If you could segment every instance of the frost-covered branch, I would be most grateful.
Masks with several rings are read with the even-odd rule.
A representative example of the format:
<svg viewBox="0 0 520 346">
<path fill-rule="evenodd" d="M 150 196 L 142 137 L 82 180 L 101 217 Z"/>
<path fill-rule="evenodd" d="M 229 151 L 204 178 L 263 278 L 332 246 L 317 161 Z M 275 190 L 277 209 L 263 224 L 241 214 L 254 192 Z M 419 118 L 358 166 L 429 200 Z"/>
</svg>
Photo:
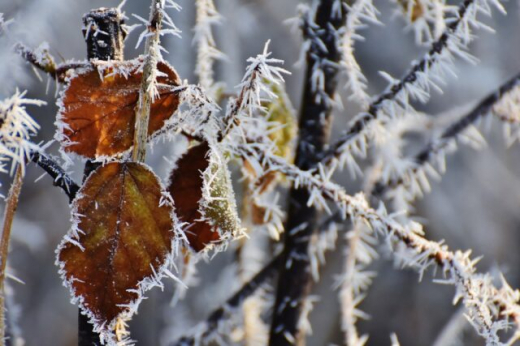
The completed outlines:
<svg viewBox="0 0 520 346">
<path fill-rule="evenodd" d="M 157 81 L 158 74 L 157 63 L 162 60 L 161 52 L 160 37 L 166 34 L 172 34 L 178 36 L 180 32 L 166 12 L 165 8 L 170 7 L 180 10 L 179 6 L 171 0 L 152 0 L 150 16 L 149 21 L 145 21 L 146 29 L 139 38 L 140 41 L 146 36 L 145 54 L 141 87 L 138 105 L 136 112 L 136 118 L 134 140 L 134 145 L 131 158 L 135 161 L 143 162 L 146 154 L 146 146 L 148 134 L 148 126 L 150 115 L 150 108 L 155 98 L 159 95 Z M 163 21 L 165 27 L 163 29 Z"/>
<path fill-rule="evenodd" d="M 250 63 L 247 68 L 241 83 L 236 87 L 241 89 L 239 95 L 235 100 L 231 99 L 226 112 L 222 120 L 221 130 L 217 137 L 221 142 L 231 131 L 235 126 L 240 125 L 240 117 L 243 113 L 247 116 L 252 116 L 254 113 L 263 111 L 261 94 L 265 94 L 269 97 L 274 98 L 277 96 L 268 88 L 268 83 L 278 84 L 284 81 L 283 74 L 290 74 L 287 70 L 277 66 L 273 66 L 273 64 L 283 64 L 282 60 L 270 58 L 272 53 L 268 51 L 269 45 L 269 40 L 265 45 L 263 53 L 247 60 Z"/>
<path fill-rule="evenodd" d="M 207 91 L 212 99 L 215 96 L 213 73 L 213 64 L 215 60 L 222 59 L 224 55 L 217 49 L 212 30 L 212 26 L 220 23 L 222 19 L 215 6 L 213 0 L 196 0 L 195 4 L 196 8 L 196 20 L 194 42 L 197 47 L 197 60 L 195 72 L 199 79 L 199 83 L 203 89 Z"/>
<path fill-rule="evenodd" d="M 14 179 L 8 194 L 4 211 L 4 215 L 0 240 L 0 344 L 5 345 L 6 328 L 5 317 L 5 284 L 7 261 L 12 225 L 16 211 L 25 173 L 25 165 L 30 155 L 31 150 L 35 150 L 39 147 L 31 141 L 30 138 L 36 135 L 39 126 L 26 111 L 26 105 L 35 105 L 40 106 L 46 103 L 38 100 L 33 100 L 24 98 L 25 92 L 21 93 L 17 91 L 13 96 L 0 102 L 0 171 L 6 172 L 5 167 L 5 163 L 10 161 L 11 165 L 10 173 L 15 172 Z"/>
<path fill-rule="evenodd" d="M 511 133 L 510 128 L 515 128 L 517 134 L 520 121 L 519 113 L 520 77 L 520 73 L 512 78 L 486 97 L 468 113 L 450 126 L 439 136 L 432 140 L 407 164 L 408 168 L 402 170 L 402 174 L 395 178 L 388 178 L 377 183 L 374 194 L 381 195 L 386 192 L 393 198 L 397 198 L 408 203 L 417 197 L 430 190 L 428 176 L 437 177 L 445 171 L 445 156 L 447 152 L 454 148 L 456 140 L 480 119 L 492 113 L 504 123 L 506 136 Z M 519 135 L 515 135 L 507 140 L 515 139 Z"/>
<path fill-rule="evenodd" d="M 189 137 L 202 141 L 204 140 L 204 136 L 212 136 L 217 130 L 214 129 L 215 125 L 211 120 L 216 118 L 222 109 L 211 99 L 201 87 L 197 85 L 187 84 L 184 82 L 181 86 L 175 87 L 172 91 L 179 94 L 180 100 L 180 105 L 175 116 L 168 120 L 163 130 L 159 131 L 155 137 L 159 138 L 163 133 L 180 132 Z"/>
<path fill-rule="evenodd" d="M 348 243 L 345 253 L 345 271 L 338 279 L 337 285 L 341 287 L 340 294 L 342 321 L 342 329 L 345 335 L 344 339 L 347 346 L 363 346 L 369 337 L 366 335 L 359 336 L 356 326 L 358 319 L 366 319 L 369 317 L 357 307 L 363 300 L 375 274 L 374 272 L 365 270 L 373 260 L 378 257 L 377 251 L 372 247 L 378 242 L 371 229 L 364 223 L 358 220 L 353 226 L 352 230 L 348 232 L 345 238 Z"/>
<path fill-rule="evenodd" d="M 354 44 L 355 40 L 363 40 L 363 37 L 356 31 L 364 27 L 363 20 L 373 23 L 379 23 L 377 16 L 378 12 L 373 4 L 372 0 L 355 0 L 351 6 L 348 6 L 348 12 L 346 16 L 346 24 L 341 30 L 343 31 L 341 43 L 342 53 L 341 65 L 345 70 L 348 80 L 347 85 L 351 92 L 349 99 L 359 102 L 363 108 L 368 106 L 370 97 L 367 92 L 367 79 L 362 72 L 360 67 L 354 55 Z"/>
<path fill-rule="evenodd" d="M 505 329 L 509 326 L 508 318 L 515 320 L 517 330 L 520 326 L 520 308 L 517 303 L 520 297 L 520 293 L 503 283 L 501 288 L 497 289 L 492 283 L 489 275 L 476 273 L 475 265 L 478 260 L 471 259 L 470 252 L 450 251 L 447 246 L 441 243 L 428 240 L 423 237 L 422 226 L 413 222 L 405 226 L 401 225 L 385 212 L 384 207 L 377 210 L 371 208 L 363 195 L 359 194 L 353 197 L 348 195 L 343 188 L 330 181 L 331 174 L 320 166 L 319 172 L 303 171 L 278 157 L 266 156 L 261 152 L 254 152 L 248 147 L 241 153 L 251 160 L 255 158 L 268 171 L 280 171 L 298 188 L 310 191 L 310 197 L 306 205 L 312 205 L 328 210 L 327 200 L 331 200 L 341 211 L 344 217 L 348 217 L 357 222 L 365 223 L 374 232 L 385 237 L 390 246 L 398 246 L 405 251 L 393 250 L 394 254 L 398 252 L 404 264 L 417 270 L 422 275 L 429 267 L 434 266 L 440 267 L 446 279 L 437 281 L 455 286 L 456 290 L 455 301 L 462 300 L 467 312 L 468 317 L 479 334 L 486 339 L 488 345 L 500 345 L 499 331 Z M 285 266 L 290 268 L 300 258 L 291 256 L 285 261 Z M 285 304 L 291 304 L 290 300 Z"/>
<path fill-rule="evenodd" d="M 221 109 L 202 87 L 186 84 L 176 87 L 173 91 L 179 93 L 181 99 L 178 115 L 169 121 L 165 128 L 182 132 L 196 139 L 221 142 L 225 140 L 231 146 L 235 143 L 234 138 L 240 143 L 243 139 L 243 127 L 249 127 L 243 122 L 254 121 L 253 115 L 263 114 L 267 111 L 262 103 L 265 101 L 277 98 L 276 94 L 271 91 L 270 85 L 278 85 L 284 81 L 283 74 L 290 73 L 283 68 L 273 65 L 283 63 L 282 60 L 270 58 L 272 53 L 268 51 L 269 45 L 269 40 L 264 47 L 263 53 L 247 60 L 249 64 L 241 83 L 236 87 L 241 89 L 237 99 L 230 98 L 225 115 L 219 116 Z"/>
<path fill-rule="evenodd" d="M 42 44 L 34 51 L 19 42 L 15 47 L 15 50 L 20 56 L 34 67 L 44 72 L 53 78 L 62 83 L 65 81 L 67 71 L 89 66 L 89 63 L 85 62 L 66 62 L 61 64 L 57 64 L 49 52 L 49 48 L 47 44 Z"/>
<path fill-rule="evenodd" d="M 124 60 L 124 40 L 127 34 L 127 28 L 124 24 L 125 17 L 119 7 L 115 8 L 110 8 L 103 7 L 86 12 L 82 18 L 83 24 L 82 30 L 86 45 L 87 51 L 87 56 L 88 60 L 101 60 L 105 61 L 112 60 L 116 60 L 120 61 Z"/>
<path fill-rule="evenodd" d="M 353 160 L 352 153 L 364 155 L 367 143 L 367 129 L 374 120 L 383 120 L 397 116 L 405 110 L 411 111 L 410 99 L 424 102 L 428 100 L 431 88 L 438 88 L 437 83 L 441 81 L 443 75 L 450 71 L 454 58 L 459 57 L 474 63 L 474 58 L 466 51 L 466 47 L 474 37 L 471 33 L 472 27 L 477 28 L 484 26 L 476 20 L 477 14 L 481 12 L 490 14 L 491 9 L 489 5 L 493 5 L 502 12 L 506 12 L 497 0 L 466 0 L 459 5 L 455 16 L 445 19 L 448 24 L 442 35 L 432 44 L 431 48 L 423 58 L 413 63 L 410 69 L 401 80 L 394 79 L 388 75 L 384 75 L 390 82 L 389 87 L 370 104 L 366 113 L 362 113 L 355 117 L 345 134 L 323 155 L 321 162 L 327 166 L 338 160 L 340 165 L 351 164 Z"/>
<path fill-rule="evenodd" d="M 6 338 L 6 328 L 7 324 L 5 316 L 6 304 L 6 298 L 5 283 L 7 264 L 7 258 L 9 250 L 10 237 L 14 218 L 18 204 L 19 197 L 23 182 L 23 164 L 19 164 L 17 167 L 13 183 L 12 183 L 6 202 L 2 227 L 2 234 L 0 240 L 0 345 L 5 346 Z"/>
</svg>

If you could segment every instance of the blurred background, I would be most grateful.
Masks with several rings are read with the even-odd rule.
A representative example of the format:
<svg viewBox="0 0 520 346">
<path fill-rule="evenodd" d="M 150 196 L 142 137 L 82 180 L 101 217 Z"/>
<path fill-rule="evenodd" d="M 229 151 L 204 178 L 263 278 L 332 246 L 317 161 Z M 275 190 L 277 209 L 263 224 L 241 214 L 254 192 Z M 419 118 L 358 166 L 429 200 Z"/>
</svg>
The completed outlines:
<svg viewBox="0 0 520 346">
<path fill-rule="evenodd" d="M 479 152 L 463 146 L 447 160 L 448 170 L 440 182 L 432 182 L 433 191 L 416 204 L 416 214 L 423 218 L 428 239 L 443 240 L 453 249 L 473 249 L 474 256 L 484 256 L 478 267 L 484 272 L 499 267 L 513 287 L 520 287 L 520 169 L 520 146 L 506 147 L 497 122 L 484 133 L 489 145 Z M 14 226 L 9 261 L 9 271 L 25 283 L 9 281 L 9 288 L 13 294 L 9 308 L 27 345 L 77 345 L 77 308 L 71 304 L 68 290 L 63 287 L 57 272 L 54 250 L 70 226 L 67 198 L 46 176 L 38 180 L 43 171 L 31 164 L 28 169 Z M 28 90 L 28 97 L 48 101 L 45 107 L 30 107 L 29 112 L 42 127 L 37 140 L 50 141 L 54 134 L 56 86 L 43 75 L 40 80 L 26 63 L 12 52 L 12 46 L 19 41 L 34 49 L 46 41 L 57 60 L 85 59 L 86 50 L 81 30 L 81 16 L 92 8 L 117 6 L 120 1 L 108 0 L 75 1 L 65 0 L 0 0 L 0 11 L 6 19 L 14 19 L 6 35 L 0 38 L 0 98 L 7 98 L 17 89 Z M 378 274 L 362 307 L 372 318 L 359 324 L 360 333 L 370 333 L 369 345 L 390 345 L 390 333 L 396 333 L 402 345 L 432 345 L 448 322 L 458 313 L 457 307 L 452 306 L 453 287 L 433 284 L 429 275 L 418 283 L 418 275 L 410 270 L 396 269 L 385 247 L 380 247 L 381 258 L 372 265 Z M 247 58 L 261 52 L 266 41 L 270 38 L 273 56 L 285 60 L 285 67 L 293 73 L 286 78 L 288 92 L 296 110 L 300 104 L 303 68 L 293 65 L 300 59 L 301 35 L 283 22 L 296 15 L 297 0 L 215 0 L 216 4 L 225 21 L 216 28 L 217 45 L 226 55 L 228 59 L 217 64 L 216 79 L 225 83 L 227 91 L 232 92 L 242 78 Z M 418 108 L 433 116 L 455 109 L 466 109 L 520 70 L 520 14 L 519 1 L 504 2 L 508 15 L 493 11 L 492 18 L 481 17 L 496 33 L 480 30 L 473 32 L 478 36 L 469 49 L 481 61 L 477 66 L 462 62 L 456 62 L 457 77 L 447 77 L 443 95 L 434 91 L 429 103 Z M 173 282 L 167 282 L 164 292 L 154 289 L 131 324 L 132 336 L 141 345 L 164 345 L 193 326 L 229 296 L 239 285 L 234 264 L 234 250 L 217 255 L 210 263 L 199 263 L 199 285 L 190 289 L 185 299 L 172 308 L 169 303 L 173 294 Z M 374 0 L 383 26 L 370 25 L 361 32 L 367 40 L 355 43 L 356 56 L 369 81 L 369 91 L 373 96 L 385 88 L 386 82 L 377 72 L 383 70 L 398 78 L 406 71 L 411 61 L 420 57 L 428 48 L 418 46 L 399 11 L 399 6 L 386 0 Z M 319 300 L 310 316 L 313 332 L 308 339 L 308 345 L 343 345 L 337 292 L 331 288 L 342 266 L 345 228 L 340 234 L 336 251 L 330 252 L 321 273 L 322 280 L 314 286 L 313 293 Z M 171 16 L 183 33 L 181 39 L 166 37 L 163 42 L 169 53 L 165 57 L 177 70 L 182 78 L 196 84 L 194 72 L 196 50 L 192 43 L 195 12 L 193 0 L 176 0 L 184 8 Z M 162 157 L 170 157 L 182 150 L 168 144 L 157 146 L 148 161 L 164 179 L 167 175 L 167 164 Z M 347 101 L 347 89 L 340 88 L 345 109 L 336 113 L 335 137 L 359 109 Z M 130 25 L 139 22 L 129 14 L 134 13 L 146 18 L 149 10 L 149 1 L 128 0 L 124 8 Z M 126 41 L 126 58 L 136 57 L 143 50 L 134 48 L 141 29 L 137 28 Z M 360 181 L 352 180 L 346 172 L 336 174 L 336 178 L 353 194 L 360 190 Z M 469 326 L 461 344 L 478 346 L 481 342 Z M 3 175 L 1 189 L 5 196 L 10 183 L 9 177 Z M 75 179 L 80 182 L 82 165 L 76 161 Z M 55 143 L 49 152 L 58 152 Z"/>
</svg>

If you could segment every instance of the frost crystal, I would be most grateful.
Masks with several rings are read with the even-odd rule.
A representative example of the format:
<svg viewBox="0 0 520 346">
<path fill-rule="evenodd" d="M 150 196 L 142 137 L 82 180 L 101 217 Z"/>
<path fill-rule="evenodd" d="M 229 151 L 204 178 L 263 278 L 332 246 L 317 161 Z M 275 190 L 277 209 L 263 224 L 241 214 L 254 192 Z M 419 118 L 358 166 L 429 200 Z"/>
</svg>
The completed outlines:
<svg viewBox="0 0 520 346">
<path fill-rule="evenodd" d="M 197 12 L 196 19 L 196 24 L 194 29 L 195 33 L 193 40 L 198 49 L 197 56 L 197 63 L 195 72 L 199 78 L 199 82 L 202 88 L 208 93 L 210 97 L 214 97 L 216 92 L 213 77 L 213 61 L 224 58 L 224 54 L 219 51 L 216 46 L 212 31 L 212 26 L 220 23 L 222 19 L 215 7 L 213 0 L 197 0 L 195 4 Z"/>
<path fill-rule="evenodd" d="M 26 92 L 21 93 L 17 91 L 13 96 L 0 102 L 0 171 L 6 171 L 4 162 L 11 161 L 11 167 L 10 172 L 12 173 L 17 164 L 20 164 L 23 171 L 26 162 L 30 157 L 32 151 L 36 151 L 40 148 L 29 140 L 36 135 L 39 126 L 26 111 L 26 105 L 35 105 L 40 106 L 46 103 L 42 101 L 29 99 L 24 98 Z"/>
<path fill-rule="evenodd" d="M 372 23 L 379 23 L 377 16 L 378 12 L 371 0 L 357 0 L 350 6 L 347 5 L 347 13 L 345 26 L 341 28 L 342 34 L 341 46 L 343 53 L 342 59 L 340 63 L 345 70 L 348 80 L 348 86 L 352 94 L 350 98 L 359 102 L 364 109 L 369 104 L 369 96 L 366 91 L 367 87 L 367 80 L 362 71 L 354 55 L 354 41 L 364 39 L 356 31 L 364 27 L 361 20 L 365 20 Z"/>
</svg>

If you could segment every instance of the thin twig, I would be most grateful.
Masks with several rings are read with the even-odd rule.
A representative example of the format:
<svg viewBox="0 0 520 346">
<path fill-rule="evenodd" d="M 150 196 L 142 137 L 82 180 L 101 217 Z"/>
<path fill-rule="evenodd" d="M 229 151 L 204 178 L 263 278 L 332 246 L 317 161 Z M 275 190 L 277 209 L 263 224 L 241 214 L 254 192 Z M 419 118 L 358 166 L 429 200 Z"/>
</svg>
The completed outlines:
<svg viewBox="0 0 520 346">
<path fill-rule="evenodd" d="M 215 7 L 213 0 L 196 0 L 195 4 L 196 10 L 196 20 L 194 40 L 197 44 L 197 60 L 195 72 L 198 77 L 200 86 L 209 93 L 212 98 L 215 96 L 213 88 L 215 84 L 213 76 L 214 75 L 213 66 L 215 60 L 220 58 L 224 55 L 218 51 L 212 32 L 212 25 L 220 22 L 221 18 Z"/>
<path fill-rule="evenodd" d="M 138 106 L 136 113 L 136 118 L 134 138 L 134 144 L 132 154 L 132 160 L 139 162 L 144 162 L 146 154 L 146 148 L 150 115 L 150 109 L 157 91 L 156 86 L 157 63 L 159 59 L 159 53 L 160 35 L 163 17 L 163 9 L 164 2 L 160 0 L 153 0 L 152 3 L 148 30 L 151 35 L 146 39 L 145 54 L 145 60 L 143 70 L 140 94 Z"/>
<path fill-rule="evenodd" d="M 42 168 L 53 180 L 53 185 L 61 188 L 69 198 L 69 202 L 71 204 L 80 188 L 80 187 L 65 171 L 60 165 L 49 157 L 42 153 L 37 152 L 32 154 L 32 161 Z"/>
<path fill-rule="evenodd" d="M 15 175 L 14 180 L 12 184 L 7 198 L 2 229 L 2 233 L 0 247 L 0 345 L 5 346 L 5 282 L 7 262 L 7 257 L 9 249 L 9 245 L 12 225 L 18 204 L 19 197 L 23 182 L 23 168 L 21 164 L 18 164 Z"/>
<path fill-rule="evenodd" d="M 57 64 L 56 63 L 48 51 L 44 51 L 39 55 L 29 48 L 19 42 L 14 48 L 17 53 L 25 60 L 36 68 L 44 72 L 61 83 L 65 82 L 66 75 L 67 71 L 91 66 L 89 62 L 76 62 Z"/>
<path fill-rule="evenodd" d="M 254 90 L 253 86 L 254 86 L 259 75 L 258 70 L 261 64 L 258 64 L 253 70 L 249 78 L 248 82 L 244 84 L 239 95 L 230 106 L 229 110 L 223 119 L 223 123 L 222 130 L 217 137 L 219 142 L 223 141 L 235 126 L 239 125 L 238 114 L 244 109 L 245 103 L 245 93 L 249 90 Z"/>
<path fill-rule="evenodd" d="M 262 53 L 248 59 L 249 65 L 246 69 L 246 72 L 239 86 L 241 90 L 237 98 L 230 100 L 226 113 L 222 119 L 222 123 L 220 126 L 220 130 L 216 136 L 218 142 L 222 142 L 232 131 L 236 126 L 240 125 L 240 117 L 245 113 L 250 116 L 256 111 L 263 111 L 262 101 L 259 96 L 263 91 L 268 94 L 272 94 L 264 85 L 266 80 L 276 84 L 283 81 L 283 74 L 290 74 L 290 72 L 278 66 L 273 66 L 276 64 L 283 64 L 282 60 L 270 58 L 269 45 L 270 41 L 267 41 L 265 45 Z"/>
</svg>

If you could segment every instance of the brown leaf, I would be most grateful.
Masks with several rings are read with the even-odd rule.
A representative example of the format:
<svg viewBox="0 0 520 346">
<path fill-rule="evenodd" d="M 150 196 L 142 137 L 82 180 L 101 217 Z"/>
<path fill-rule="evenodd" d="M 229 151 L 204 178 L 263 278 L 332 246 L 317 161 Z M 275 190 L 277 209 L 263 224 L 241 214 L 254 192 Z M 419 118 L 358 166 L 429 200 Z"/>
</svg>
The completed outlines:
<svg viewBox="0 0 520 346">
<path fill-rule="evenodd" d="M 215 248 L 210 245 L 225 245 L 227 240 L 234 239 L 242 235 L 242 231 L 236 208 L 235 198 L 228 169 L 225 160 L 217 155 L 214 148 L 210 148 L 209 144 L 205 142 L 191 148 L 178 160 L 177 167 L 171 174 L 168 189 L 175 204 L 175 209 L 179 219 L 190 224 L 186 230 L 186 236 L 191 247 L 198 252 L 207 249 Z"/>
<path fill-rule="evenodd" d="M 164 270 L 172 251 L 172 242 L 175 236 L 171 204 L 160 203 L 163 197 L 160 183 L 152 171 L 141 163 L 113 162 L 100 167 L 90 175 L 79 192 L 74 204 L 73 214 L 78 220 L 77 228 L 72 230 L 60 245 L 57 259 L 63 279 L 73 292 L 75 298 L 98 326 L 104 324 L 109 327 L 123 313 L 130 313 L 128 305 L 138 303 L 144 290 L 148 289 Z"/>
<path fill-rule="evenodd" d="M 191 148 L 190 148 L 187 153 L 178 160 L 176 169 L 172 172 L 168 189 L 174 201 L 176 212 L 181 220 L 190 224 L 186 232 L 187 237 L 190 245 L 195 251 L 199 252 L 204 249 L 206 245 L 220 240 L 219 233 L 215 231 L 211 225 L 205 221 L 199 221 L 202 216 L 199 207 L 199 202 L 202 198 L 203 177 L 202 174 L 209 166 L 209 162 L 207 156 L 210 150 L 207 142 Z"/>
<path fill-rule="evenodd" d="M 72 152 L 91 159 L 107 156 L 113 156 L 129 150 L 133 143 L 136 105 L 139 99 L 139 91 L 141 86 L 142 72 L 139 70 L 142 62 L 139 58 L 131 61 L 113 62 L 95 65 L 91 67 L 77 71 L 76 75 L 70 78 L 67 86 L 58 102 L 60 106 L 60 112 L 58 116 L 58 137 L 67 152 Z M 153 134 L 164 126 L 166 120 L 171 117 L 178 107 L 179 103 L 179 96 L 170 90 L 171 88 L 159 87 L 159 96 L 152 105 L 151 110 L 148 134 Z M 158 62 L 158 69 L 163 75 L 157 78 L 157 83 L 169 86 L 178 86 L 181 82 L 175 70 L 165 62 Z"/>
</svg>

